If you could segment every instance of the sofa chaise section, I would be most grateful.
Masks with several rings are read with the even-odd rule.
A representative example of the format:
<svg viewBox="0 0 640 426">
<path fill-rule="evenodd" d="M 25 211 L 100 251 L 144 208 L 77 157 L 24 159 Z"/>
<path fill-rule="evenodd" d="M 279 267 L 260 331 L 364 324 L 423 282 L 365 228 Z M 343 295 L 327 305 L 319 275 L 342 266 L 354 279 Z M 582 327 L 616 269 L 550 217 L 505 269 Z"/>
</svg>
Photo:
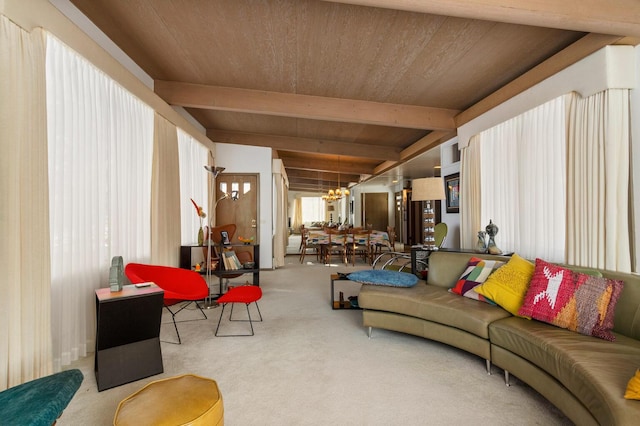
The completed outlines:
<svg viewBox="0 0 640 426">
<path fill-rule="evenodd" d="M 539 322 L 516 317 L 510 317 L 490 324 L 490 336 L 493 362 L 498 366 L 522 379 L 548 399 L 578 424 L 627 425 L 640 420 L 640 405 L 638 401 L 627 400 L 623 398 L 626 385 L 640 364 L 640 341 L 616 333 L 616 340 L 612 342 L 580 334 Z"/>
</svg>

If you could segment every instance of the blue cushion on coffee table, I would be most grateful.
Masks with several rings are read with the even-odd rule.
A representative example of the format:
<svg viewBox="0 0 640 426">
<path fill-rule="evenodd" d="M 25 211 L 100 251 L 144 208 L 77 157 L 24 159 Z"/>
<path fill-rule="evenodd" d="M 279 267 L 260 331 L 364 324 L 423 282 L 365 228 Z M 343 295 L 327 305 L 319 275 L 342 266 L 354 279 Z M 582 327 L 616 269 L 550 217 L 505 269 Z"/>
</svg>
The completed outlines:
<svg viewBox="0 0 640 426">
<path fill-rule="evenodd" d="M 413 287 L 418 281 L 418 277 L 413 274 L 409 273 L 385 270 L 364 270 L 351 273 L 346 276 L 350 280 L 360 282 L 364 284 L 401 287 Z"/>
</svg>

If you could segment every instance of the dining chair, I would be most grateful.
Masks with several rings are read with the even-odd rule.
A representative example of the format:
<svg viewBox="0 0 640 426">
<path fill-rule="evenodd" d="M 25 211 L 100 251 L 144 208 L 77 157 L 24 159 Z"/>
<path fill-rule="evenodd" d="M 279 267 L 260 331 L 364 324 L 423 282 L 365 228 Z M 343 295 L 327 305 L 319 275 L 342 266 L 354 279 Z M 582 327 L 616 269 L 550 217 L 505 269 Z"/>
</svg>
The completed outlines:
<svg viewBox="0 0 640 426">
<path fill-rule="evenodd" d="M 306 227 L 301 229 L 301 235 L 300 258 L 299 256 L 300 263 L 303 263 L 308 251 L 311 250 L 316 256 L 316 260 L 320 260 L 320 246 L 314 241 L 310 237 L 310 230 Z"/>
<path fill-rule="evenodd" d="M 300 243 L 299 252 L 303 251 L 302 250 L 304 239 L 305 233 L 305 231 L 308 236 L 308 229 L 306 229 L 304 224 L 303 223 L 300 227 L 301 242 Z"/>
<path fill-rule="evenodd" d="M 396 235 L 395 226 L 387 226 L 387 231 L 389 239 L 389 251 L 395 251 L 395 245 Z"/>
<path fill-rule="evenodd" d="M 373 248 L 371 244 L 371 238 L 372 230 L 368 229 L 360 228 L 354 228 L 351 230 L 352 236 L 352 263 L 355 264 L 355 257 L 362 257 L 363 261 L 370 264 L 372 261 Z"/>
<path fill-rule="evenodd" d="M 326 228 L 325 231 L 328 235 L 328 244 L 324 247 L 325 251 L 325 264 L 331 264 L 332 255 L 337 254 L 342 257 L 343 263 L 347 264 L 347 258 L 346 251 L 347 243 L 346 245 L 347 230 L 341 230 L 334 228 Z"/>
<path fill-rule="evenodd" d="M 434 233 L 435 241 L 434 243 L 437 248 L 441 248 L 445 241 L 448 233 L 448 227 L 446 223 L 442 222 L 439 223 L 434 226 Z"/>
</svg>

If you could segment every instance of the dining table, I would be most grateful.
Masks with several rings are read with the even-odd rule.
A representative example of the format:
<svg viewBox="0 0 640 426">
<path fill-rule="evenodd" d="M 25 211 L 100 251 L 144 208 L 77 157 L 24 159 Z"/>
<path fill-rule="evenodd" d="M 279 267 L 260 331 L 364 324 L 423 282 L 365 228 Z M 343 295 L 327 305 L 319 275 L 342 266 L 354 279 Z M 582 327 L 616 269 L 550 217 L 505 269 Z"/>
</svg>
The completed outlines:
<svg viewBox="0 0 640 426">
<path fill-rule="evenodd" d="M 376 248 L 386 248 L 390 249 L 390 242 L 388 233 L 386 231 L 372 230 L 371 231 L 354 229 L 347 229 L 343 230 L 333 229 L 329 230 L 326 229 L 322 230 L 310 230 L 308 235 L 307 242 L 307 246 L 317 246 L 325 264 L 330 260 L 330 256 L 327 255 L 332 246 L 340 247 L 349 246 L 367 246 L 368 241 L 367 253 L 366 257 L 371 264 L 373 260 L 372 255 L 376 250 Z M 346 255 L 347 251 L 345 250 L 345 261 L 346 263 Z"/>
</svg>

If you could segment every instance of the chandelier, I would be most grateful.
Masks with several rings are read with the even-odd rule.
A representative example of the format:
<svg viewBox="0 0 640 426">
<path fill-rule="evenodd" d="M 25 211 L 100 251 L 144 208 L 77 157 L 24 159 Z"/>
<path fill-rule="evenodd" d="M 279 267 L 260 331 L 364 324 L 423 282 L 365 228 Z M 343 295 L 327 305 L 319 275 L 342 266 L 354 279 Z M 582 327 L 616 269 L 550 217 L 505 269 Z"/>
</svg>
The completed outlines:
<svg viewBox="0 0 640 426">
<path fill-rule="evenodd" d="M 344 189 L 344 192 L 339 186 L 336 190 L 330 189 L 326 194 L 322 196 L 322 199 L 329 202 L 338 200 L 350 194 L 350 192 L 348 189 Z"/>
<path fill-rule="evenodd" d="M 330 189 L 326 194 L 322 196 L 322 199 L 328 202 L 336 201 L 350 195 L 349 189 L 342 190 L 341 186 L 340 175 L 340 157 L 338 157 L 338 186 L 336 190 Z"/>
</svg>

